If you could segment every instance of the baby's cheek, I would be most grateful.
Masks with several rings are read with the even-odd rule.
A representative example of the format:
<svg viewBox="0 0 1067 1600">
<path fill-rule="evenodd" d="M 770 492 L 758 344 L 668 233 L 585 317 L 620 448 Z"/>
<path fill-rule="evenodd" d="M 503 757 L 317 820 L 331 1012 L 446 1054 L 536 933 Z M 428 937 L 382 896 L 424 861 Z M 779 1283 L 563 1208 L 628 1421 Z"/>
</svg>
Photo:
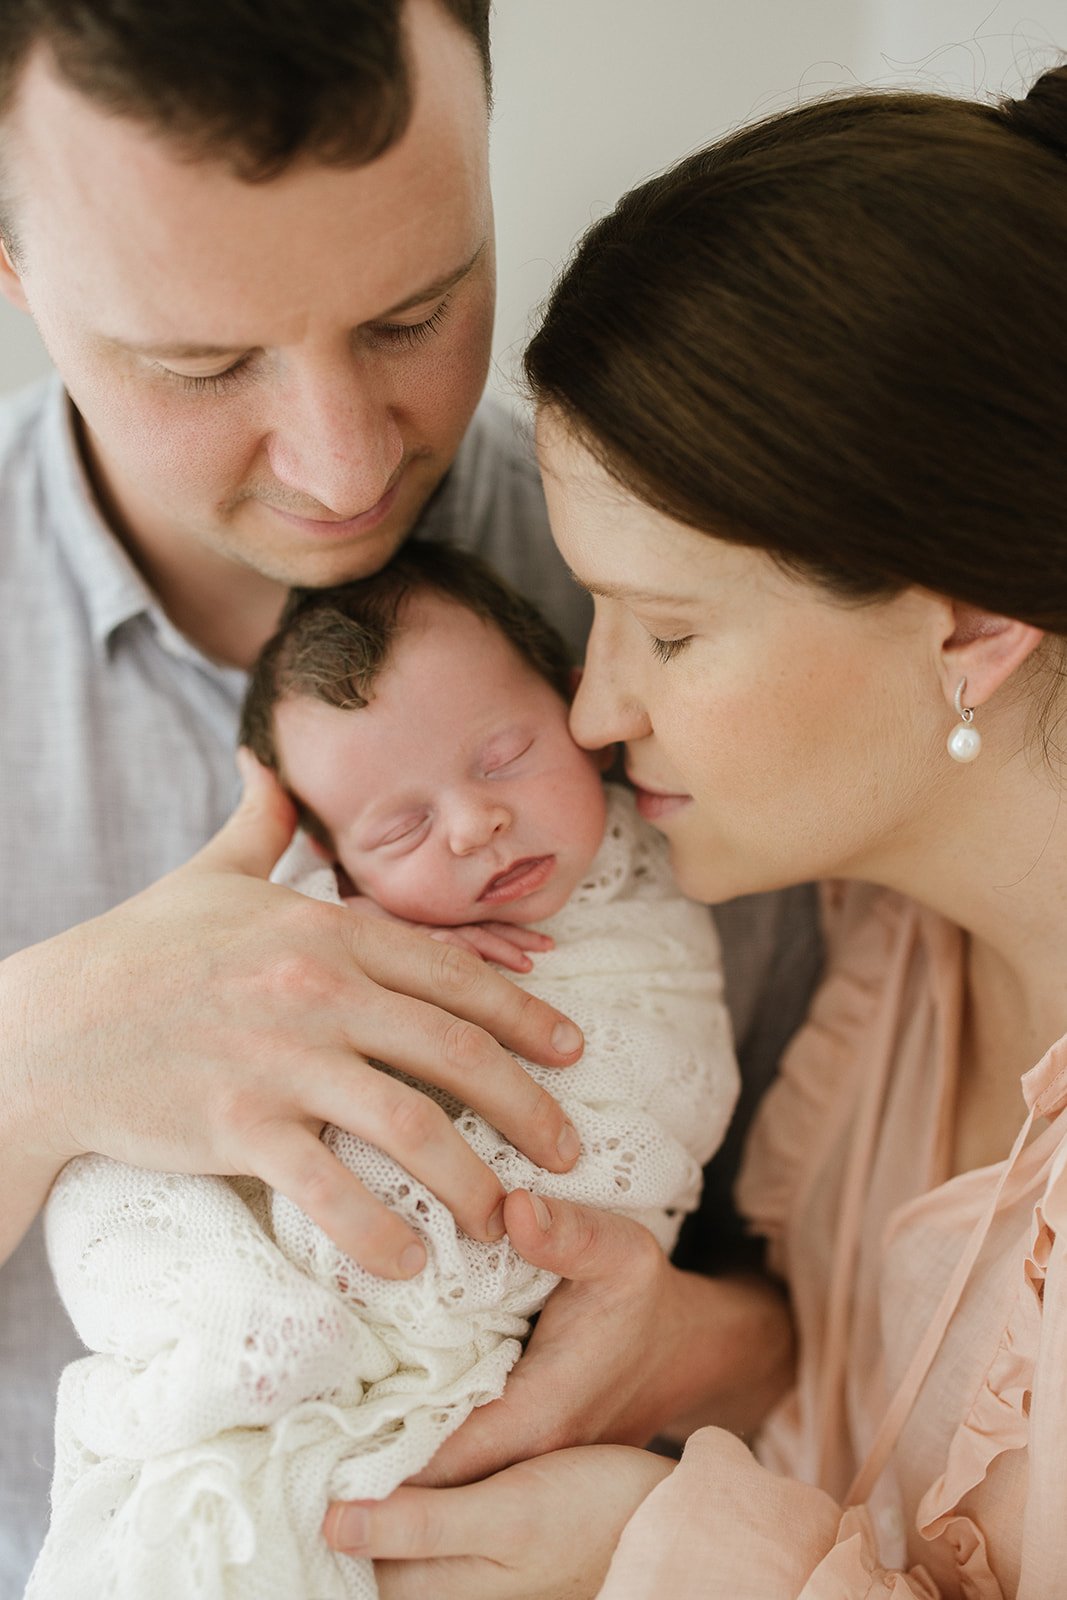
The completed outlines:
<svg viewBox="0 0 1067 1600">
<path fill-rule="evenodd" d="M 456 898 L 453 888 L 437 865 L 427 858 L 420 861 L 417 850 L 412 856 L 376 870 L 364 890 L 393 916 L 420 923 L 446 923 L 456 919 Z"/>
</svg>

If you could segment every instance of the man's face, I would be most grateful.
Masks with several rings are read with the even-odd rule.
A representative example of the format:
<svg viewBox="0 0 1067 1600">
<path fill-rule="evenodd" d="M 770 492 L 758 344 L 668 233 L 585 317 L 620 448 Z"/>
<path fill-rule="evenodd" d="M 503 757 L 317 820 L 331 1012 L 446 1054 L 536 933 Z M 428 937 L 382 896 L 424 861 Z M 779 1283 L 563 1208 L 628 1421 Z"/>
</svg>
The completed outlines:
<svg viewBox="0 0 1067 1600">
<path fill-rule="evenodd" d="M 402 139 L 373 164 L 349 171 L 308 163 L 260 185 L 239 181 L 221 165 L 189 160 L 140 124 L 106 115 L 55 77 L 43 52 L 30 60 L 5 131 L 5 167 L 20 244 L 18 270 L 0 275 L 9 296 L 29 309 L 83 419 L 90 462 L 102 502 L 146 564 L 218 571 L 220 557 L 285 584 L 327 585 L 375 571 L 398 547 L 453 457 L 484 384 L 491 336 L 494 278 L 485 96 L 477 47 L 433 0 L 409 0 L 406 11 L 415 87 L 413 118 Z"/>
<path fill-rule="evenodd" d="M 597 765 L 569 736 L 566 704 L 497 629 L 460 606 L 436 596 L 420 595 L 406 605 L 399 634 L 365 708 L 347 711 L 304 696 L 284 698 L 275 710 L 275 735 L 283 769 L 291 789 L 327 829 L 337 858 L 357 888 L 394 915 L 419 923 L 449 926 L 485 921 L 533 924 L 558 912 L 587 872 L 604 833 L 605 801 Z"/>
</svg>

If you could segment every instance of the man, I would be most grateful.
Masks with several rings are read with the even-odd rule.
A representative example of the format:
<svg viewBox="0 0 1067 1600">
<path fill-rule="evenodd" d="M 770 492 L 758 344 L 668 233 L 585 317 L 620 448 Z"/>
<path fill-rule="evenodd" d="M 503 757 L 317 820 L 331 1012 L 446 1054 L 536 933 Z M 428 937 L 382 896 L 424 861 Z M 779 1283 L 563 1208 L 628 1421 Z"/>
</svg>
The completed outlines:
<svg viewBox="0 0 1067 1600">
<path fill-rule="evenodd" d="M 442 944 L 304 904 L 264 881 L 293 827 L 289 802 L 253 763 L 235 816 L 231 756 L 244 671 L 272 630 L 289 584 L 328 584 L 377 569 L 412 531 L 474 543 L 579 641 L 585 618 L 552 550 L 531 464 L 497 412 L 472 417 L 486 375 L 492 315 L 493 253 L 487 171 L 488 0 L 339 0 L 258 17 L 223 0 L 113 5 L 96 0 L 9 0 L 0 23 L 0 288 L 33 316 L 64 383 L 12 401 L 0 417 L 0 760 L 5 800 L 0 830 L 0 1156 L 5 1180 L 0 1283 L 0 1600 L 17 1595 L 44 1526 L 51 1405 L 59 1366 L 79 1353 L 50 1292 L 38 1229 L 17 1249 L 60 1165 L 85 1148 L 161 1169 L 254 1173 L 289 1195 L 373 1271 L 408 1277 L 425 1259 L 418 1241 L 331 1160 L 316 1136 L 328 1120 L 380 1143 L 434 1189 L 476 1237 L 500 1236 L 503 1192 L 428 1099 L 374 1070 L 368 1058 L 386 1058 L 417 1078 L 455 1088 L 538 1162 L 563 1170 L 578 1154 L 573 1132 L 502 1047 L 566 1068 L 581 1046 L 564 1018 L 522 1000 L 502 976 Z M 571 1375 L 539 1390 L 531 1355 L 530 1402 L 452 1457 L 451 1473 L 468 1476 L 556 1441 L 640 1435 L 678 1409 L 678 1384 L 648 1380 L 639 1417 L 603 1356 L 604 1320 L 618 1321 L 617 1371 L 643 1332 L 616 1280 L 626 1241 L 610 1232 L 586 1260 L 550 1263 L 576 1279 L 556 1299 L 577 1320 L 583 1291 L 595 1292 L 600 1331 L 594 1354 L 569 1335 Z M 732 992 L 742 1045 L 782 912 L 742 907 L 726 954 L 746 968 Z M 806 989 L 803 974 L 790 1000 L 776 999 L 773 1032 L 784 1038 Z"/>
</svg>

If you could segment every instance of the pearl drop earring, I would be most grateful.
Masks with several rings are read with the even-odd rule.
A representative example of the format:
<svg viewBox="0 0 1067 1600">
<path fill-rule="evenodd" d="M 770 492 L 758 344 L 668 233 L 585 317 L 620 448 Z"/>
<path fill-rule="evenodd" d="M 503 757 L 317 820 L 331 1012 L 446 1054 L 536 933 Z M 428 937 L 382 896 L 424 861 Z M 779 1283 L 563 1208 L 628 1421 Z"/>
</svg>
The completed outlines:
<svg viewBox="0 0 1067 1600">
<path fill-rule="evenodd" d="M 980 754 L 982 743 L 981 733 L 973 726 L 974 711 L 972 707 L 963 706 L 962 698 L 966 684 L 966 678 L 961 678 L 956 690 L 954 700 L 956 711 L 962 721 L 950 731 L 946 742 L 949 755 L 958 763 L 970 763 Z"/>
</svg>

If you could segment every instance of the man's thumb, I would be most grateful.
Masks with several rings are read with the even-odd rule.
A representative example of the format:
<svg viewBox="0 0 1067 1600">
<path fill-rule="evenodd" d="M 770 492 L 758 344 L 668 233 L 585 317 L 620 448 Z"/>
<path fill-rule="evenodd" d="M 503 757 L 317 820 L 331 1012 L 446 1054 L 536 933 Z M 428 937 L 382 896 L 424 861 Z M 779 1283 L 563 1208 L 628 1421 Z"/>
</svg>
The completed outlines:
<svg viewBox="0 0 1067 1600">
<path fill-rule="evenodd" d="M 625 1261 L 632 1242 L 627 1231 L 637 1225 L 602 1211 L 556 1198 L 550 1200 L 516 1189 L 505 1200 L 504 1222 L 510 1242 L 519 1255 L 534 1265 L 552 1271 L 567 1279 L 587 1281 L 610 1277 L 625 1269 Z"/>
<path fill-rule="evenodd" d="M 244 787 L 238 806 L 224 825 L 190 862 L 190 866 L 215 871 L 230 871 L 262 878 L 267 877 L 291 840 L 296 824 L 296 809 L 273 773 L 262 764 L 243 746 L 237 751 L 236 762 Z"/>
</svg>

